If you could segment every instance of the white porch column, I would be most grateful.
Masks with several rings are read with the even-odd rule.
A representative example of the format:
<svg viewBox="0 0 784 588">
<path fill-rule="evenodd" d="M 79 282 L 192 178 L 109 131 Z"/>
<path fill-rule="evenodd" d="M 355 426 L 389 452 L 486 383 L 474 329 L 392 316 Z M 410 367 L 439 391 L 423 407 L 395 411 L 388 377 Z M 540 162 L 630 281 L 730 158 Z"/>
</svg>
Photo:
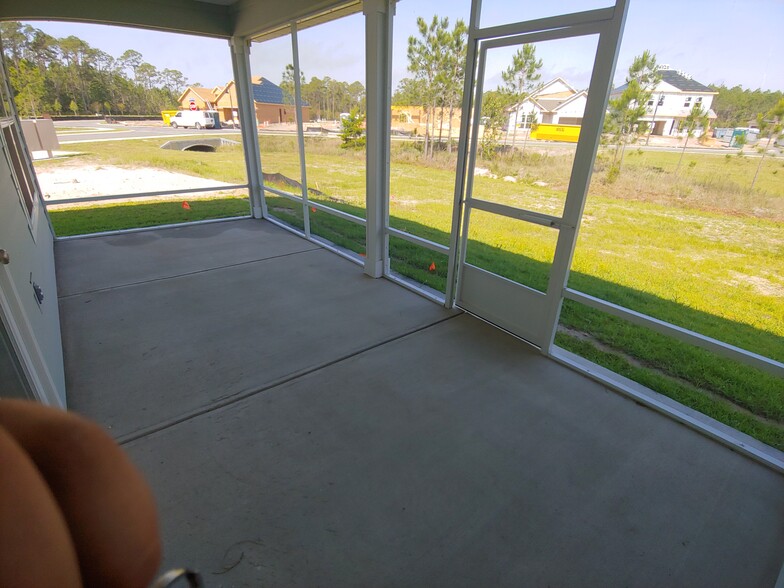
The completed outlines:
<svg viewBox="0 0 784 588">
<path fill-rule="evenodd" d="M 367 105 L 366 130 L 367 141 L 366 156 L 366 211 L 367 217 L 365 274 L 375 278 L 383 276 L 388 262 L 388 241 L 385 230 L 389 214 L 389 179 L 390 145 L 392 31 L 395 0 L 364 0 L 366 59 L 366 101 Z"/>
<path fill-rule="evenodd" d="M 261 165 L 255 109 L 251 85 L 251 73 L 249 57 L 250 51 L 250 39 L 243 37 L 232 37 L 230 42 L 233 72 L 237 97 L 237 106 L 239 115 L 246 166 L 252 214 L 254 218 L 267 218 L 267 210 L 263 187 L 263 178 Z"/>
</svg>

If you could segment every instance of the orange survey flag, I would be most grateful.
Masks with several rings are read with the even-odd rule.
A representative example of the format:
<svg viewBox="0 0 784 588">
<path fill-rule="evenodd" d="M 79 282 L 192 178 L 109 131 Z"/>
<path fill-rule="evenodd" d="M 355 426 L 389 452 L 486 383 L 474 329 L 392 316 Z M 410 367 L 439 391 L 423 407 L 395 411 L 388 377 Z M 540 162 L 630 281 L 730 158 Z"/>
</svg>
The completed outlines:
<svg viewBox="0 0 784 588">
<path fill-rule="evenodd" d="M 433 262 L 432 261 L 429 267 L 429 271 L 433 272 L 436 271 L 436 264 Z"/>
<path fill-rule="evenodd" d="M 183 201 L 182 204 L 182 208 L 186 210 L 190 210 L 191 208 L 188 202 L 187 201 Z"/>
</svg>

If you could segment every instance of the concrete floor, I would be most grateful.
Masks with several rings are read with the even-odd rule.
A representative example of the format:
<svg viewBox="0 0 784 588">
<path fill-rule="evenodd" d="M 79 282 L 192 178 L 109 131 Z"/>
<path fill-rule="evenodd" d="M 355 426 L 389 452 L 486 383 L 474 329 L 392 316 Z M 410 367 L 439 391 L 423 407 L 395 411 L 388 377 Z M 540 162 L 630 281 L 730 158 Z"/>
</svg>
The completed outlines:
<svg viewBox="0 0 784 588">
<path fill-rule="evenodd" d="M 366 279 L 357 266 L 264 222 L 247 220 L 56 243 L 69 405 L 109 427 L 149 478 L 159 500 L 167 567 L 186 565 L 200 570 L 210 586 L 774 586 L 784 556 L 784 477 L 543 357 L 524 344 L 470 316 L 451 313 L 387 281 Z"/>
</svg>

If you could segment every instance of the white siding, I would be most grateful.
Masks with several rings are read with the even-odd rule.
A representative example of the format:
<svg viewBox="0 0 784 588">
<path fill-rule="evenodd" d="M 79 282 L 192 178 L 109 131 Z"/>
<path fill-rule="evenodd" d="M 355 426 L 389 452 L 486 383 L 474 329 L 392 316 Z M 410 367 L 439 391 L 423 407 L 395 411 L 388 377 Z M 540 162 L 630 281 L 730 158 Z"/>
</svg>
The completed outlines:
<svg viewBox="0 0 784 588">
<path fill-rule="evenodd" d="M 517 111 L 517 119 L 518 127 L 523 124 L 524 116 L 535 114 L 537 122 L 542 122 L 542 118 L 541 109 L 537 107 L 534 103 L 526 99 Z M 509 129 L 513 129 L 514 127 L 516 115 L 514 109 L 508 113 L 509 115 L 507 124 Z"/>
<path fill-rule="evenodd" d="M 583 117 L 587 101 L 587 96 L 582 95 L 558 109 L 554 118 L 554 122 L 557 124 L 562 118 L 581 118 Z"/>
<path fill-rule="evenodd" d="M 33 385 L 42 396 L 41 400 L 54 405 L 65 406 L 66 397 L 53 249 L 53 237 L 43 208 L 40 204 L 33 209 L 34 235 L 29 227 L 27 216 L 19 197 L 6 156 L 3 152 L 0 156 L 0 247 L 9 252 L 10 260 L 9 265 L 0 265 L 0 302 L 3 313 L 12 324 L 8 326 L 10 335 L 22 349 L 20 359 L 32 374 L 34 380 Z M 42 289 L 45 298 L 39 308 L 34 296 L 31 281 L 36 282 Z"/>
</svg>

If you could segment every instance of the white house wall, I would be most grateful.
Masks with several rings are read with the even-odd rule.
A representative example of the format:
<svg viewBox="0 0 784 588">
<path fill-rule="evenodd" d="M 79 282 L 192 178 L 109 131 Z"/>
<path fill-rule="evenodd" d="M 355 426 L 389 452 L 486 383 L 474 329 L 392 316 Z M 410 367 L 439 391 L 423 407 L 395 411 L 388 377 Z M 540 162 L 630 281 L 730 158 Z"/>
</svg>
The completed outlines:
<svg viewBox="0 0 784 588">
<path fill-rule="evenodd" d="M 706 111 L 712 107 L 713 95 L 702 93 L 696 93 L 680 92 L 676 94 L 670 94 L 664 93 L 662 104 L 657 107 L 656 104 L 662 92 L 657 92 L 652 95 L 653 105 L 648 107 L 649 113 L 652 115 L 655 109 L 657 118 L 676 117 L 684 117 L 688 115 L 692 106 L 685 106 L 686 99 L 691 97 L 691 105 L 697 103 L 697 98 L 703 98 L 701 103 Z"/>
<path fill-rule="evenodd" d="M 652 104 L 648 104 L 647 115 L 641 119 L 651 124 L 661 121 L 665 122 L 661 134 L 665 136 L 677 136 L 679 123 L 688 116 L 692 107 L 701 98 L 700 103 L 707 113 L 712 107 L 712 103 L 715 93 L 709 92 L 683 91 L 669 83 L 661 81 L 651 95 Z M 618 98 L 622 94 L 622 89 L 616 89 L 611 94 L 610 99 Z M 696 136 L 700 135 L 702 131 L 697 131 Z M 692 98 L 687 105 L 687 98 Z M 661 104 L 658 103 L 661 98 Z"/>
<path fill-rule="evenodd" d="M 518 110 L 516 115 L 514 110 L 509 112 L 508 124 L 508 128 L 514 128 L 515 122 L 515 118 L 517 115 L 517 122 L 519 126 L 525 121 L 524 117 L 535 113 L 537 122 L 543 122 L 543 117 L 541 108 L 530 100 L 526 100 Z"/>
<path fill-rule="evenodd" d="M 556 94 L 564 92 L 574 93 L 574 89 L 569 86 L 559 78 L 557 78 L 549 82 L 538 91 L 537 94 L 546 96 L 547 95 Z"/>
<path fill-rule="evenodd" d="M 34 238 L 12 177 L 8 161 L 4 155 L 0 155 L 0 246 L 9 253 L 10 261 L 9 265 L 0 265 L 0 302 L 5 320 L 10 322 L 9 333 L 20 347 L 20 359 L 26 367 L 34 387 L 47 403 L 65 407 L 65 385 L 53 248 L 53 236 L 42 205 L 36 206 L 33 213 Z M 31 282 L 37 283 L 43 290 L 44 298 L 39 308 L 35 299 Z"/>
<path fill-rule="evenodd" d="M 557 110 L 553 120 L 553 124 L 557 124 L 564 118 L 582 118 L 584 114 L 587 101 L 587 95 L 582 95 L 567 104 L 565 104 Z"/>
</svg>

